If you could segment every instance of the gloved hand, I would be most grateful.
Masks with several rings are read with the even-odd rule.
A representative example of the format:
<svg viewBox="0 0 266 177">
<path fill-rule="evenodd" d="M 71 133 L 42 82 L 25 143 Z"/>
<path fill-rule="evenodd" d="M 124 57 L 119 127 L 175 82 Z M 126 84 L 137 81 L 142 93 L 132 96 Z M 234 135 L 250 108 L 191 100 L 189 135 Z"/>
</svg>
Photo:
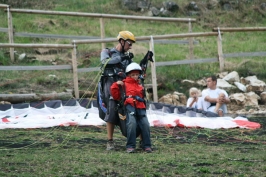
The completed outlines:
<svg viewBox="0 0 266 177">
<path fill-rule="evenodd" d="M 120 78 L 125 79 L 126 78 L 126 74 L 124 72 L 120 72 L 117 74 Z"/>
<path fill-rule="evenodd" d="M 134 57 L 133 53 L 128 53 L 128 55 L 125 55 L 121 57 L 121 61 L 128 60 L 130 60 L 134 58 Z"/>
<path fill-rule="evenodd" d="M 133 59 L 134 58 L 134 54 L 130 52 L 129 51 L 128 56 L 131 58 L 129 59 Z"/>
</svg>

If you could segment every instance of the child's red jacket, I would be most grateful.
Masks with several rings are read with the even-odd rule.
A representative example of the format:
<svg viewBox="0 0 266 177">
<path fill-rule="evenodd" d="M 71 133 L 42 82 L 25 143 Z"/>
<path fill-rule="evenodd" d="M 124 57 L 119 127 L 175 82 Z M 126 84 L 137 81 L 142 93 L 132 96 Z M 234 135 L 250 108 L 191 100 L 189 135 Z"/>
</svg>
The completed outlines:
<svg viewBox="0 0 266 177">
<path fill-rule="evenodd" d="M 124 104 L 125 106 L 129 104 L 133 107 L 135 107 L 136 104 L 136 108 L 141 109 L 145 109 L 146 107 L 144 103 L 145 102 L 141 102 L 133 98 L 135 97 L 133 96 L 138 96 L 141 98 L 143 98 L 143 90 L 144 90 L 143 86 L 139 84 L 139 82 L 134 79 L 130 77 L 125 77 L 127 78 L 123 80 L 124 84 L 123 88 L 125 88 L 126 96 L 126 98 Z M 120 89 L 119 85 L 115 82 L 111 85 L 110 90 L 111 88 L 111 95 L 113 96 L 114 100 L 121 100 L 121 96 Z M 135 105 L 134 103 L 135 100 Z M 133 97 L 131 97 L 132 95 Z"/>
</svg>

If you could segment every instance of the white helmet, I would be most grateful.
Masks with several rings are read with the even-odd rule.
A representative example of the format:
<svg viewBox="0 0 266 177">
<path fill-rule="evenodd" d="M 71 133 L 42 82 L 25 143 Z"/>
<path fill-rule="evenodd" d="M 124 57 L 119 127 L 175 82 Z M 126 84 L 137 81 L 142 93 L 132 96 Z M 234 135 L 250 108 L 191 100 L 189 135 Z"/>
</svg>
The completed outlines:
<svg viewBox="0 0 266 177">
<path fill-rule="evenodd" d="M 142 70 L 139 64 L 138 64 L 134 62 L 130 64 L 126 67 L 126 74 L 130 72 L 130 71 L 137 70 L 141 72 Z"/>
</svg>

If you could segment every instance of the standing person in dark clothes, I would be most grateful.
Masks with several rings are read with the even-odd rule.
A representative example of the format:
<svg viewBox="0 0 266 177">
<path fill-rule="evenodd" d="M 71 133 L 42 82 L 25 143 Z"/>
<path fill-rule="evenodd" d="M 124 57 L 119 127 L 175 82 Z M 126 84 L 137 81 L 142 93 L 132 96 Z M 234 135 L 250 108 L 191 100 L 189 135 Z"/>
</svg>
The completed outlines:
<svg viewBox="0 0 266 177">
<path fill-rule="evenodd" d="M 108 141 L 106 150 L 115 150 L 115 145 L 113 139 L 114 128 L 119 122 L 119 118 L 118 113 L 116 109 L 117 105 L 110 93 L 110 86 L 115 82 L 121 80 L 125 78 L 125 69 L 133 60 L 134 55 L 128 51 L 132 49 L 132 45 L 136 42 L 135 36 L 131 32 L 127 31 L 120 31 L 117 37 L 118 43 L 114 48 L 110 49 L 103 49 L 101 53 L 101 61 L 104 67 L 102 77 L 102 82 L 103 92 L 102 101 L 103 99 L 102 105 L 108 110 L 101 118 L 106 122 L 107 126 L 107 137 Z"/>
</svg>

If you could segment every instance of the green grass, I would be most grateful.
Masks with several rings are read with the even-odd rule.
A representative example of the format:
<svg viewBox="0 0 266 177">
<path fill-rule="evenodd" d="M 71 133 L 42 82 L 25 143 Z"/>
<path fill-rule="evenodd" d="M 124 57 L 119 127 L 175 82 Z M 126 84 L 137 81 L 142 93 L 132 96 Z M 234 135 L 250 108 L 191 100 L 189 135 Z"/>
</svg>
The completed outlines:
<svg viewBox="0 0 266 177">
<path fill-rule="evenodd" d="M 265 126 L 265 118 L 250 119 L 262 123 L 264 128 L 256 130 L 235 129 L 223 130 L 171 128 L 159 128 L 151 127 L 151 134 L 154 152 L 150 154 L 144 153 L 141 149 L 137 149 L 137 153 L 133 154 L 126 154 L 125 149 L 126 139 L 120 133 L 118 128 L 115 129 L 115 138 L 117 150 L 112 152 L 106 152 L 106 126 L 94 127 L 56 127 L 45 129 L 33 129 L 29 130 L 17 129 L 7 129 L 1 130 L 0 138 L 1 164 L 1 170 L 0 175 L 9 176 L 98 176 L 156 176 L 160 177 L 167 176 L 252 176 L 263 176 L 266 171 L 265 163 L 266 159 L 265 149 L 266 145 Z"/>
</svg>

